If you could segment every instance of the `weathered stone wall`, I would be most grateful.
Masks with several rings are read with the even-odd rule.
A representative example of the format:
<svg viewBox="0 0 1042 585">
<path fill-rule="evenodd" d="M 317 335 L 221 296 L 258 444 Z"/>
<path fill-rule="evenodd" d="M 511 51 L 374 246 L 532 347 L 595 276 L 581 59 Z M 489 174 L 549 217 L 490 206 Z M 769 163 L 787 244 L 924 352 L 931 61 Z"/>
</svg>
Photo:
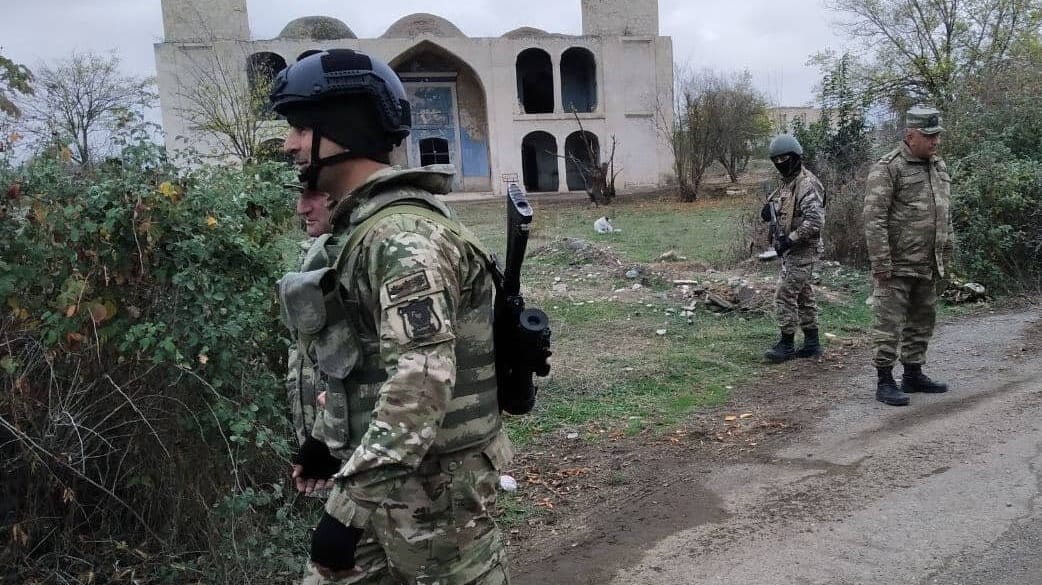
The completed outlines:
<svg viewBox="0 0 1042 585">
<path fill-rule="evenodd" d="M 582 26 L 583 34 L 593 36 L 610 35 L 633 36 L 655 36 L 659 35 L 658 0 L 582 0 Z"/>
</svg>

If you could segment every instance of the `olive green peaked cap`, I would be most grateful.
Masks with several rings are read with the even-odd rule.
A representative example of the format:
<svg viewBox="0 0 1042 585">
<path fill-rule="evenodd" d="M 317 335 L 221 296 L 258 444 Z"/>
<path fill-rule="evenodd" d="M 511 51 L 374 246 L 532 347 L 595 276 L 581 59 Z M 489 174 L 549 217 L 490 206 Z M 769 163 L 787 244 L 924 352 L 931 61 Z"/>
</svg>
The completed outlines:
<svg viewBox="0 0 1042 585">
<path fill-rule="evenodd" d="M 908 111 L 906 118 L 906 126 L 910 129 L 916 129 L 927 135 L 932 135 L 945 131 L 941 124 L 941 112 L 934 108 L 922 106 L 917 106 Z"/>
</svg>

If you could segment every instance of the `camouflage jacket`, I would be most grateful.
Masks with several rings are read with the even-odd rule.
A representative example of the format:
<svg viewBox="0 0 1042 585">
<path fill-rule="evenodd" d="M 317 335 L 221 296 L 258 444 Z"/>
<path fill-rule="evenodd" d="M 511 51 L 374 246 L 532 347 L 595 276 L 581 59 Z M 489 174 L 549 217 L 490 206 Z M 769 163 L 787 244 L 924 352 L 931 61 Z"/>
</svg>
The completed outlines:
<svg viewBox="0 0 1042 585">
<path fill-rule="evenodd" d="M 293 342 L 289 348 L 287 361 L 288 369 L 286 384 L 287 396 L 295 435 L 299 445 L 303 445 L 312 432 L 316 418 L 317 405 L 316 398 L 325 389 L 313 363 L 306 351 L 300 351 L 298 344 Z M 316 244 L 321 245 L 325 242 L 324 238 L 307 240 L 301 243 L 304 255 L 300 262 L 300 273 L 324 267 L 324 264 L 314 264 L 323 261 L 321 256 L 310 252 Z"/>
<path fill-rule="evenodd" d="M 377 173 L 341 201 L 331 214 L 335 230 L 315 244 L 308 256 L 325 257 L 304 262 L 311 265 L 325 264 L 335 270 L 336 285 L 323 288 L 338 299 L 317 308 L 325 325 L 309 327 L 312 309 L 305 307 L 296 316 L 298 334 L 327 388 L 326 405 L 316 413 L 312 435 L 326 442 L 332 452 L 345 461 L 325 510 L 343 523 L 363 528 L 372 512 L 408 476 L 433 461 L 436 467 L 438 454 L 465 447 L 482 449 L 498 468 L 511 458 L 511 448 L 502 430 L 496 395 L 491 319 L 494 287 L 485 254 L 448 225 L 454 222 L 436 221 L 407 212 L 378 215 L 382 209 L 402 200 L 420 201 L 446 215 L 451 213 L 429 193 L 446 192 L 452 176 L 448 171 L 386 169 Z M 364 225 L 364 236 L 355 248 L 341 253 L 353 231 Z"/>
<path fill-rule="evenodd" d="M 778 205 L 780 225 L 789 231 L 789 237 L 793 242 L 793 247 L 786 253 L 786 257 L 818 258 L 823 252 L 821 236 L 825 221 L 824 200 L 824 188 L 816 176 L 804 167 L 799 175 L 772 193 L 770 199 Z"/>
<path fill-rule="evenodd" d="M 950 202 L 951 179 L 944 162 L 937 156 L 928 161 L 914 156 L 905 143 L 876 162 L 868 176 L 864 209 L 865 236 L 873 273 L 889 272 L 893 275 L 932 279 L 935 274 L 943 278 L 949 276 L 954 253 L 954 239 L 951 221 Z"/>
</svg>

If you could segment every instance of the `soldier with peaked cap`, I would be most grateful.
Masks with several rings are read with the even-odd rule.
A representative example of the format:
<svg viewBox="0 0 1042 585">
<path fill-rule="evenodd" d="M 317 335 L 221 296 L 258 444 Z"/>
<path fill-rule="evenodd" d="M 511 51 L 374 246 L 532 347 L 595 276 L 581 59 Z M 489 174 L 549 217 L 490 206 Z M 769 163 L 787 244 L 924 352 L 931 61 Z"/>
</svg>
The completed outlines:
<svg viewBox="0 0 1042 585">
<path fill-rule="evenodd" d="M 492 325 L 493 283 L 489 253 L 433 194 L 448 192 L 453 174 L 451 167 L 396 170 L 389 166 L 389 153 L 410 131 L 409 103 L 399 79 L 386 63 L 353 50 L 333 49 L 303 58 L 280 73 L 273 82 L 271 103 L 290 125 L 283 149 L 294 157 L 307 191 L 329 194 L 329 234 L 315 225 L 316 242 L 310 248 L 300 271 L 282 277 L 279 289 L 284 318 L 297 344 L 300 388 L 290 392 L 304 407 L 313 405 L 315 389 L 325 390 L 325 401 L 312 413 L 293 417 L 306 433 L 294 462 L 294 476 L 303 491 L 330 478 L 335 483 L 312 539 L 307 584 L 329 583 L 479 585 L 500 585 L 509 582 L 503 542 L 493 517 L 499 475 L 513 455 L 503 429 L 497 397 Z"/>
<path fill-rule="evenodd" d="M 930 379 L 922 370 L 935 322 L 938 287 L 951 275 L 954 252 L 954 240 L 950 207 L 951 178 L 944 161 L 936 155 L 943 130 L 940 111 L 926 107 L 915 107 L 907 113 L 905 140 L 876 163 L 869 172 L 864 209 L 865 235 L 874 282 L 874 323 L 872 335 L 875 349 L 874 365 L 877 369 L 877 401 L 896 406 L 908 405 L 910 393 L 939 393 L 947 391 L 947 385 Z M 893 377 L 893 365 L 899 358 L 903 366 L 902 383 L 899 387 Z"/>
</svg>

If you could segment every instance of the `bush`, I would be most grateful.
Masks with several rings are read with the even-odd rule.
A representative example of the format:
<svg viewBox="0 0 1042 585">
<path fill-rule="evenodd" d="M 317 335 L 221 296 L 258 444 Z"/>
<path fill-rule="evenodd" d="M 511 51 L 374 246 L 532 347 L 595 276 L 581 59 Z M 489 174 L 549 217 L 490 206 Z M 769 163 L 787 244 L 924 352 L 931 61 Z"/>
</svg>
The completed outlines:
<svg viewBox="0 0 1042 585">
<path fill-rule="evenodd" d="M 1008 292 L 1026 286 L 1038 286 L 1042 273 L 1042 172 L 1042 161 L 1016 157 L 1006 145 L 994 143 L 979 145 L 975 152 L 959 160 L 954 167 L 957 179 L 953 185 L 953 216 L 960 270 L 970 279 L 981 282 L 992 289 Z"/>
<path fill-rule="evenodd" d="M 0 400 L 0 531 L 13 536 L 0 551 L 0 562 L 16 582 L 164 581 L 263 582 L 266 575 L 285 583 L 287 571 L 295 573 L 304 535 L 299 515 L 276 480 L 285 476 L 289 448 L 282 379 L 286 341 L 280 337 L 274 284 L 296 252 L 291 226 L 292 206 L 281 185 L 292 178 L 286 165 L 269 163 L 242 170 L 202 166 L 179 173 L 153 144 L 137 143 L 88 174 L 70 171 L 61 160 L 42 158 L 19 167 L 0 162 L 0 185 L 11 185 L 0 222 L 0 299 L 7 309 L 0 322 L 0 360 L 4 390 Z"/>
</svg>

